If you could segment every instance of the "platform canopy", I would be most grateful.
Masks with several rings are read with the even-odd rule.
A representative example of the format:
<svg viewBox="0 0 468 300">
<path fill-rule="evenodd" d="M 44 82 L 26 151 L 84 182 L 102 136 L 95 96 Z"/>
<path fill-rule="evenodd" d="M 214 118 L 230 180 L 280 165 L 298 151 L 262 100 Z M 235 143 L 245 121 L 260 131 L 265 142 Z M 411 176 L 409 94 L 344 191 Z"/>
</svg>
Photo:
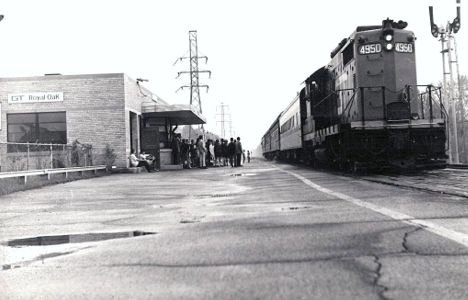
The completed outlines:
<svg viewBox="0 0 468 300">
<path fill-rule="evenodd" d="M 168 104 L 162 104 L 151 101 L 152 102 L 142 102 L 142 113 L 144 117 L 150 119 L 152 123 L 159 123 L 163 124 L 163 122 L 168 121 L 174 125 L 192 125 L 205 124 L 206 120 L 193 106 L 186 104 L 176 104 L 172 105 Z"/>
</svg>

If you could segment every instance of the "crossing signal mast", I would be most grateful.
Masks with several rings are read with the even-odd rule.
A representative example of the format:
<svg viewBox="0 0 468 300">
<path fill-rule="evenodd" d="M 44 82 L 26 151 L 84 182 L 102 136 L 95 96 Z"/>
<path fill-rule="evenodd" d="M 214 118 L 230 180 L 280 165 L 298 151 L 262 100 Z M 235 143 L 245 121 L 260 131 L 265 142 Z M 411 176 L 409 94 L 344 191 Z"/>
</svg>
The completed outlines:
<svg viewBox="0 0 468 300">
<path fill-rule="evenodd" d="M 457 85 L 461 84 L 460 83 L 459 68 L 458 63 L 456 45 L 454 34 L 459 31 L 461 24 L 460 0 L 456 0 L 457 6 L 457 15 L 452 22 L 448 21 L 446 26 L 438 26 L 434 23 L 433 12 L 433 7 L 429 5 L 429 11 L 431 30 L 432 35 L 440 40 L 442 46 L 443 76 L 443 81 L 444 89 L 448 96 L 444 104 L 445 107 L 449 108 L 449 159 L 451 164 L 459 164 L 457 120 L 455 104 L 456 100 L 462 95 L 459 92 L 461 88 L 456 89 L 455 77 L 457 77 Z"/>
<path fill-rule="evenodd" d="M 206 64 L 209 57 L 205 56 L 199 56 L 198 52 L 197 31 L 193 30 L 189 32 L 189 57 L 179 57 L 174 64 L 185 59 L 189 59 L 190 63 L 190 67 L 189 71 L 184 71 L 178 72 L 177 78 L 179 78 L 181 74 L 190 74 L 190 85 L 185 85 L 180 87 L 177 91 L 186 88 L 190 88 L 190 105 L 194 107 L 201 115 L 202 113 L 202 105 L 200 95 L 200 87 L 205 88 L 208 92 L 209 86 L 204 84 L 200 85 L 199 78 L 199 73 L 208 73 L 211 79 L 211 71 L 207 70 L 199 70 L 199 59 L 204 59 Z M 189 138 L 191 138 L 191 128 L 190 126 L 189 134 Z M 202 124 L 201 127 L 204 136 L 204 129 Z"/>
</svg>

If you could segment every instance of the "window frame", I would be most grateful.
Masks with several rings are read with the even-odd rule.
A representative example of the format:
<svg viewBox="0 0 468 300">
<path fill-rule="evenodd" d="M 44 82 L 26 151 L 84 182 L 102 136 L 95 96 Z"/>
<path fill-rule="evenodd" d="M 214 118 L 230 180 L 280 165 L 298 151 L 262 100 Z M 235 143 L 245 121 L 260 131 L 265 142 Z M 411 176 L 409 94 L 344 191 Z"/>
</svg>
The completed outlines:
<svg viewBox="0 0 468 300">
<path fill-rule="evenodd" d="M 7 117 L 7 143 L 32 143 L 55 144 L 67 144 L 67 118 L 66 111 L 48 111 L 46 112 L 16 113 L 8 113 L 6 117 Z M 49 131 L 55 133 L 59 133 L 59 140 L 43 140 L 46 136 L 43 134 L 41 134 L 41 124 L 64 124 L 58 127 L 64 126 L 64 130 L 59 130 Z M 22 125 L 31 126 L 31 131 L 28 133 L 32 136 L 26 140 L 28 141 L 19 141 L 16 139 L 12 139 L 10 136 L 18 132 L 16 131 L 12 133 L 9 126 L 20 126 Z M 21 114 L 23 116 L 28 115 L 33 116 L 33 122 L 27 122 L 11 121 L 10 118 L 15 117 L 21 118 Z M 53 118 L 59 121 L 53 122 L 40 122 L 41 116 L 47 114 L 58 114 Z M 59 122 L 62 118 L 64 122 Z"/>
</svg>

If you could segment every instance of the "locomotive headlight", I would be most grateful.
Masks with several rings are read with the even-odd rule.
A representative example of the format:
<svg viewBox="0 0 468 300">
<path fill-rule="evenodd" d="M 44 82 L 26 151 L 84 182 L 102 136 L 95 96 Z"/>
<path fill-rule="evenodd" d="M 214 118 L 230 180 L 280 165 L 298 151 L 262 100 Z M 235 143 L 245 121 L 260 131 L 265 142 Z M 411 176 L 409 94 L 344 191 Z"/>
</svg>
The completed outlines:
<svg viewBox="0 0 468 300">
<path fill-rule="evenodd" d="M 393 48 L 393 44 L 391 43 L 386 43 L 385 47 L 387 51 L 391 51 Z"/>
<path fill-rule="evenodd" d="M 391 34 L 387 34 L 386 36 L 385 34 L 385 40 L 388 42 L 392 41 L 393 37 Z"/>
</svg>

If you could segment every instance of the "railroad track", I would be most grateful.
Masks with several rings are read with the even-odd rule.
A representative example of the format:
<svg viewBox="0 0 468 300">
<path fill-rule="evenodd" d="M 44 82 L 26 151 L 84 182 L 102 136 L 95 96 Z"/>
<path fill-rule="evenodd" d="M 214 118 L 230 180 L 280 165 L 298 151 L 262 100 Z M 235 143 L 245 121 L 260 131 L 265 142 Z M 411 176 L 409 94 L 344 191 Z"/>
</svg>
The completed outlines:
<svg viewBox="0 0 468 300">
<path fill-rule="evenodd" d="M 445 169 L 422 171 L 418 173 L 412 174 L 384 175 L 377 175 L 373 174 L 372 176 L 361 175 L 357 175 L 357 178 L 368 181 L 411 189 L 424 191 L 434 193 L 449 195 L 466 198 L 468 199 L 468 166 L 460 167 L 460 165 L 456 165 L 455 167 L 450 166 Z"/>
<path fill-rule="evenodd" d="M 449 164 L 448 163 L 447 168 L 454 169 L 468 169 L 468 164 Z"/>
</svg>

